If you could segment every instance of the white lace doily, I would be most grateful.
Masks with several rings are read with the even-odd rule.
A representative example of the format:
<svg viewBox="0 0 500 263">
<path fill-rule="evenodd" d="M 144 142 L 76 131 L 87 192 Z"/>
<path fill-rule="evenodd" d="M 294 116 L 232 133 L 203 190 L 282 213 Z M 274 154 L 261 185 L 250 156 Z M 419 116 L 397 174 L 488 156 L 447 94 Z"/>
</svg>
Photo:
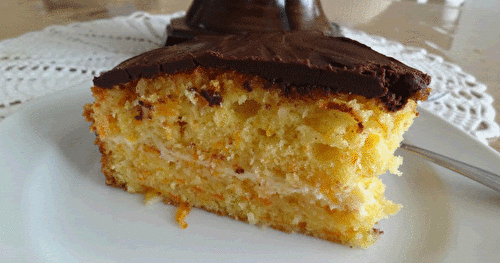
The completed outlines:
<svg viewBox="0 0 500 263">
<path fill-rule="evenodd" d="M 163 45 L 166 39 L 165 29 L 171 19 L 182 16 L 183 12 L 167 15 L 155 15 L 139 12 L 130 16 L 61 26 L 51 26 L 42 31 L 30 33 L 17 38 L 0 42 L 0 119 L 4 118 L 28 100 L 85 82 L 90 84 L 93 77 L 112 68 L 123 60 Z M 407 64 L 431 75 L 433 92 L 429 100 L 420 105 L 456 126 L 474 135 L 486 144 L 486 138 L 500 136 L 499 126 L 494 121 L 495 112 L 492 106 L 493 98 L 485 92 L 486 86 L 476 81 L 474 77 L 462 71 L 459 66 L 446 62 L 439 56 L 427 53 L 425 49 L 408 47 L 400 43 L 343 27 L 343 31 L 346 36 L 366 44 L 379 52 L 396 58 Z"/>
</svg>

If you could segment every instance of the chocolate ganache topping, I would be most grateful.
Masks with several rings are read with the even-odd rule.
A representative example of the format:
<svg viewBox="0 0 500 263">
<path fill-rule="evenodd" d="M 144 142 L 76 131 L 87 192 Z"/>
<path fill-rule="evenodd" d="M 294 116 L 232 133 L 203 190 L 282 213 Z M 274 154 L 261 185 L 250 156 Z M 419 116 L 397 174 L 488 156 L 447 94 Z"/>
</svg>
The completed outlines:
<svg viewBox="0 0 500 263">
<path fill-rule="evenodd" d="M 198 66 L 231 70 L 259 76 L 273 83 L 277 83 L 286 92 L 292 88 L 300 94 L 306 94 L 316 90 L 334 94 L 342 93 L 362 95 L 368 98 L 378 98 L 386 105 L 388 110 L 395 111 L 404 106 L 410 97 L 417 99 L 426 99 L 429 92 L 430 77 L 422 72 L 407 66 L 393 58 L 388 57 L 376 52 L 367 46 L 348 38 L 327 36 L 320 32 L 310 31 L 296 31 L 292 32 L 256 33 L 217 36 L 203 35 L 177 45 L 164 47 L 153 50 L 125 61 L 113 69 L 94 79 L 94 85 L 104 88 L 108 88 L 142 78 L 153 78 L 160 74 L 171 74 L 192 69 Z"/>
</svg>

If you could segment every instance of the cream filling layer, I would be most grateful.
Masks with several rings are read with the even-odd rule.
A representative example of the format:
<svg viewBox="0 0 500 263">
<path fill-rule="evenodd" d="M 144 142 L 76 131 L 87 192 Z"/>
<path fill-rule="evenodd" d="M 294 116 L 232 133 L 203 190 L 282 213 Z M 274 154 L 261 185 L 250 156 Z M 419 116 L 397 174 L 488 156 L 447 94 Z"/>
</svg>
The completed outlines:
<svg viewBox="0 0 500 263">
<path fill-rule="evenodd" d="M 304 183 L 294 185 L 289 182 L 279 181 L 274 178 L 267 176 L 262 176 L 258 173 L 250 172 L 236 173 L 231 165 L 222 163 L 214 163 L 200 158 L 196 161 L 191 155 L 178 152 L 167 147 L 160 141 L 156 140 L 153 145 L 149 143 L 144 143 L 147 145 L 154 146 L 160 151 L 160 157 L 168 162 L 174 162 L 179 160 L 199 165 L 207 168 L 223 176 L 218 177 L 221 181 L 226 177 L 234 177 L 240 180 L 248 179 L 254 181 L 257 185 L 255 189 L 259 196 L 263 198 L 270 195 L 277 194 L 284 196 L 290 195 L 298 193 L 302 195 L 309 196 L 312 204 L 317 202 L 322 206 L 327 206 L 331 209 L 357 211 L 359 212 L 359 216 L 363 217 L 367 215 L 365 208 L 366 206 L 377 202 L 372 193 L 360 183 L 348 186 L 338 187 L 346 190 L 336 193 L 336 197 L 339 203 L 335 203 L 331 200 L 317 188 L 311 186 Z M 136 149 L 136 145 L 142 144 L 142 142 L 132 142 L 125 138 L 120 136 L 113 136 L 110 140 L 117 144 L 121 144 L 127 147 L 131 150 Z M 368 200 L 368 202 L 363 202 L 363 200 Z M 362 196 L 358 195 L 362 192 Z"/>
</svg>

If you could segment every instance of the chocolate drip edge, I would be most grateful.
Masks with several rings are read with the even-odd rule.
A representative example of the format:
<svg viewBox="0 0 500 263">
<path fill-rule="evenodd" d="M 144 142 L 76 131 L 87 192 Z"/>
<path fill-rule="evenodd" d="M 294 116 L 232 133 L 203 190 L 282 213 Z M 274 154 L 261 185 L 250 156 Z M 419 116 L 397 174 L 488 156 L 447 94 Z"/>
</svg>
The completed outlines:
<svg viewBox="0 0 500 263">
<path fill-rule="evenodd" d="M 296 32 L 259 33 L 219 36 L 200 36 L 177 45 L 155 49 L 125 61 L 113 69 L 94 79 L 94 85 L 103 88 L 108 88 L 142 78 L 150 79 L 162 74 L 172 74 L 193 69 L 198 66 L 228 70 L 235 70 L 241 73 L 260 76 L 281 88 L 286 95 L 293 88 L 300 96 L 316 91 L 332 94 L 344 93 L 361 95 L 370 98 L 378 98 L 391 111 L 396 111 L 404 106 L 410 97 L 420 100 L 425 100 L 429 92 L 430 77 L 422 72 L 407 66 L 400 62 L 376 52 L 367 46 L 348 38 L 327 36 L 319 32 L 298 31 Z"/>
</svg>

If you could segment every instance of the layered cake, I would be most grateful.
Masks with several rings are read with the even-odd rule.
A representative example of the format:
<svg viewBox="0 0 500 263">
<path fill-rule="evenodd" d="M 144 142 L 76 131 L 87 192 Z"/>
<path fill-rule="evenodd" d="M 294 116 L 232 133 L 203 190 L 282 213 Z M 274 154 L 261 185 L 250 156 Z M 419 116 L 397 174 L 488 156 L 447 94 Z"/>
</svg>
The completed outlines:
<svg viewBox="0 0 500 263">
<path fill-rule="evenodd" d="M 402 159 L 393 155 L 417 113 L 417 101 L 426 99 L 429 92 L 429 76 L 381 54 L 358 42 L 343 37 L 330 37 L 318 32 L 295 31 L 278 33 L 214 36 L 204 35 L 176 45 L 157 49 L 132 58 L 94 79 L 92 90 L 96 102 L 86 105 L 84 115 L 97 135 L 96 142 L 102 154 L 102 170 L 110 186 L 120 187 L 129 192 L 145 194 L 147 198 L 159 196 L 166 202 L 180 207 L 177 217 L 182 227 L 186 227 L 185 217 L 191 206 L 258 225 L 270 227 L 287 232 L 299 232 L 323 239 L 356 247 L 369 247 L 383 231 L 374 228 L 378 221 L 398 211 L 400 206 L 384 198 L 385 186 L 378 177 L 388 171 L 397 175 Z"/>
</svg>

